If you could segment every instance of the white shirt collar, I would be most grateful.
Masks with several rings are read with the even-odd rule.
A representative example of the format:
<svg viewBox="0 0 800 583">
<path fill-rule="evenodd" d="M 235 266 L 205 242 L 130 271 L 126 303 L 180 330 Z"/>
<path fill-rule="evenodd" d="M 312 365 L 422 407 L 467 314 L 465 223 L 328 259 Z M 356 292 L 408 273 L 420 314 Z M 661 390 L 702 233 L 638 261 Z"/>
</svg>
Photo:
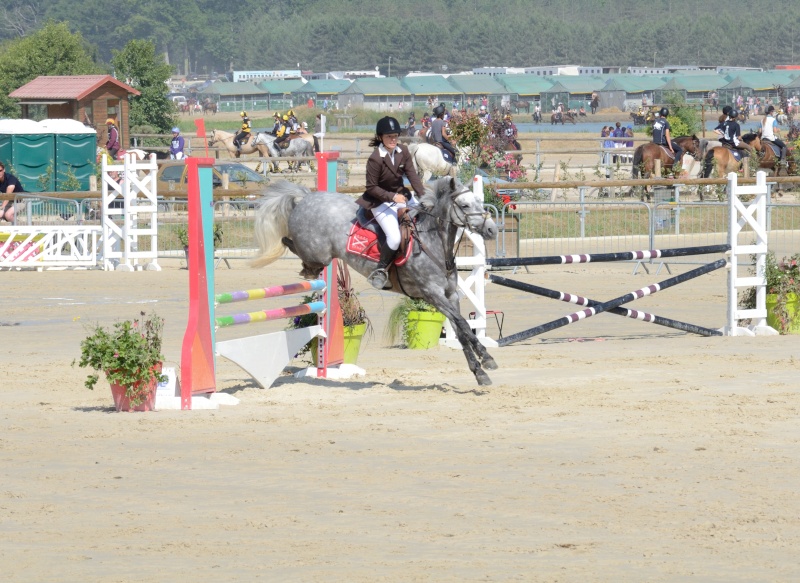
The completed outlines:
<svg viewBox="0 0 800 583">
<path fill-rule="evenodd" d="M 391 153 L 387 150 L 383 144 L 379 144 L 378 149 L 381 157 L 385 157 Z M 394 150 L 391 152 L 392 156 L 393 154 L 401 152 L 401 149 L 397 145 Z"/>
</svg>

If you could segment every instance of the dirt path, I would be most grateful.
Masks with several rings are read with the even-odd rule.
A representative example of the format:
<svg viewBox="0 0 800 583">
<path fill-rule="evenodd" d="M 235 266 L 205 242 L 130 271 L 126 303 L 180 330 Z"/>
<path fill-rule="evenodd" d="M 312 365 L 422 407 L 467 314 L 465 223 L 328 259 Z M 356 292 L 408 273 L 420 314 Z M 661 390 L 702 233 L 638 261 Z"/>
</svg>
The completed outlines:
<svg viewBox="0 0 800 583">
<path fill-rule="evenodd" d="M 6 581 L 341 581 L 792 581 L 800 578 L 796 555 L 800 551 L 797 364 L 800 337 L 698 338 L 605 314 L 516 346 L 492 350 L 501 368 L 491 373 L 494 386 L 477 388 L 459 352 L 446 349 L 409 351 L 385 346 L 381 336 L 395 296 L 370 290 L 360 276 L 355 281 L 377 333 L 360 354 L 368 376 L 346 382 L 297 380 L 283 376 L 271 390 L 259 390 L 243 371 L 220 359 L 219 387 L 241 399 L 240 405 L 215 411 L 115 414 L 106 385 L 91 393 L 82 387 L 84 371 L 70 367 L 88 322 L 108 323 L 154 307 L 167 321 L 165 348 L 168 365 L 177 366 L 186 313 L 186 271 L 167 261 L 163 273 L 3 272 L 5 307 L 0 323 L 4 402 L 0 416 L 0 468 L 3 472 L 0 571 Z M 517 278 L 606 300 L 667 276 L 630 275 L 630 265 L 601 264 L 563 268 L 538 268 Z M 715 328 L 725 322 L 725 270 L 636 302 L 658 314 Z M 493 286 L 488 292 L 489 307 L 505 311 L 507 335 L 572 311 L 564 304 Z M 296 281 L 298 262 L 286 259 L 259 274 L 240 263 L 218 273 L 218 290 L 238 289 Z M 278 329 L 274 322 L 246 333 Z"/>
</svg>

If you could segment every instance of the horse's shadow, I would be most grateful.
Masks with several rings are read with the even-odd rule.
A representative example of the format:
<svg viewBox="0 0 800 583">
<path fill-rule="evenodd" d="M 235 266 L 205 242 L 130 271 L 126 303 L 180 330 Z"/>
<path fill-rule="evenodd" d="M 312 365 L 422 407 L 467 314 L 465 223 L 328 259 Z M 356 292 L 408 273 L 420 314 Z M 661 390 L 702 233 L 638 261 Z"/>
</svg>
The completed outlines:
<svg viewBox="0 0 800 583">
<path fill-rule="evenodd" d="M 486 391 L 471 388 L 467 389 L 454 386 L 447 383 L 436 383 L 424 385 L 409 385 L 396 379 L 388 383 L 353 380 L 344 380 L 322 379 L 310 377 L 295 378 L 294 373 L 304 369 L 302 367 L 287 367 L 286 372 L 290 373 L 276 379 L 271 388 L 292 384 L 300 384 L 313 385 L 320 388 L 343 388 L 353 391 L 360 391 L 380 387 L 384 387 L 397 391 L 428 391 L 433 390 L 446 393 L 485 395 Z M 220 392 L 232 394 L 249 389 L 261 389 L 260 385 L 253 380 L 244 380 L 239 383 Z"/>
</svg>

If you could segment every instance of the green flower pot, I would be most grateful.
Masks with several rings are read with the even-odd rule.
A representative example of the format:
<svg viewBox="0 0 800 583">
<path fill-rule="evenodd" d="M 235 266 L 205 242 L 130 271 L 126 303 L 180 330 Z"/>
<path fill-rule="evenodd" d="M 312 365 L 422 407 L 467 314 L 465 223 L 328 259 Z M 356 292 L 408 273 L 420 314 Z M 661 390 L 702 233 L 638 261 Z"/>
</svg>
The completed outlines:
<svg viewBox="0 0 800 583">
<path fill-rule="evenodd" d="M 438 346 L 445 318 L 444 314 L 437 312 L 412 311 L 408 313 L 407 322 L 407 346 L 411 349 L 428 349 L 434 346 Z"/>
<path fill-rule="evenodd" d="M 360 350 L 362 340 L 367 328 L 367 324 L 363 323 L 355 326 L 344 326 L 344 364 L 356 364 Z M 318 365 L 318 343 L 317 338 L 311 339 L 311 356 L 313 365 Z"/>
<path fill-rule="evenodd" d="M 800 334 L 800 298 L 796 293 L 787 293 L 786 309 L 789 316 L 789 327 L 786 334 Z M 774 312 L 778 295 L 769 293 L 766 298 L 767 322 L 769 326 L 780 332 L 781 327 L 778 318 Z"/>
</svg>

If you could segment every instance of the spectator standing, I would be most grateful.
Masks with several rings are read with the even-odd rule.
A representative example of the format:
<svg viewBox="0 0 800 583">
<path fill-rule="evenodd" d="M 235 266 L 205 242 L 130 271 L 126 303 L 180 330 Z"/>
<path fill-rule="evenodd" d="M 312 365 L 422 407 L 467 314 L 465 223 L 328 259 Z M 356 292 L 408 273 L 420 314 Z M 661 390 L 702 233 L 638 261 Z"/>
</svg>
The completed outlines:
<svg viewBox="0 0 800 583">
<path fill-rule="evenodd" d="M 24 192 L 22 185 L 15 176 L 5 171 L 5 165 L 0 161 L 0 193 L 8 194 Z M 15 210 L 13 199 L 6 201 L 0 201 L 0 220 L 5 220 L 11 223 L 14 221 Z"/>
<path fill-rule="evenodd" d="M 184 152 L 185 140 L 180 134 L 180 129 L 177 127 L 172 127 L 172 137 L 169 151 L 170 159 L 177 160 L 181 160 L 185 158 Z"/>
<path fill-rule="evenodd" d="M 106 149 L 113 160 L 116 160 L 117 154 L 120 149 L 119 132 L 116 126 L 114 119 L 108 118 L 106 122 L 108 133 L 108 137 L 106 145 Z"/>
</svg>

